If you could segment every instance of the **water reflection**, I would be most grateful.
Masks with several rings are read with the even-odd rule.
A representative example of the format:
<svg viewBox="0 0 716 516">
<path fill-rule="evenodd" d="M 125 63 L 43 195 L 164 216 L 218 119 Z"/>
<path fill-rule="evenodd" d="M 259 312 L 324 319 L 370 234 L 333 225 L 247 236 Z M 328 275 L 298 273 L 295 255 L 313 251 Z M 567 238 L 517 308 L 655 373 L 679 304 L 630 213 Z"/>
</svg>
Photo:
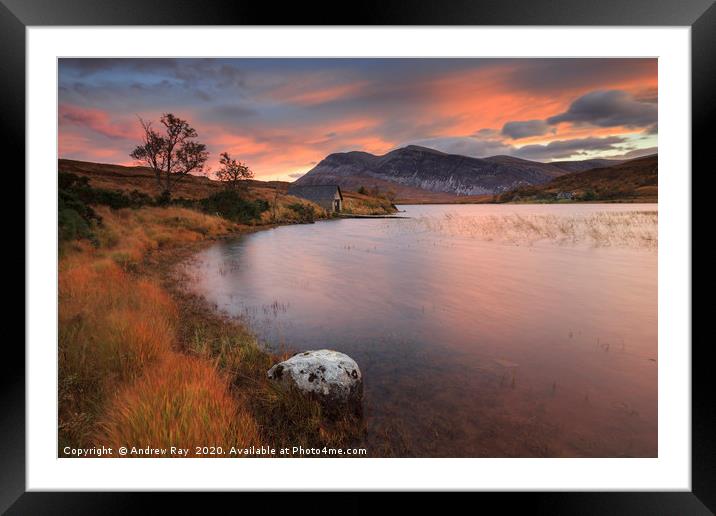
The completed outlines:
<svg viewBox="0 0 716 516">
<path fill-rule="evenodd" d="M 637 219 L 638 228 L 625 228 L 631 217 L 608 217 L 611 234 L 628 235 L 629 239 L 610 239 L 606 247 L 579 238 L 566 242 L 548 238 L 504 241 L 474 231 L 486 217 L 556 217 L 573 223 L 603 212 L 655 212 L 655 205 L 459 206 L 404 206 L 411 219 L 341 220 L 307 225 L 282 227 L 217 244 L 200 254 L 192 265 L 192 287 L 227 313 L 243 318 L 270 348 L 294 350 L 330 348 L 345 352 L 357 360 L 365 376 L 366 445 L 373 455 L 447 456 L 657 456 L 657 258 L 655 240 L 656 216 Z M 469 221 L 470 232 L 455 229 L 449 220 Z"/>
</svg>

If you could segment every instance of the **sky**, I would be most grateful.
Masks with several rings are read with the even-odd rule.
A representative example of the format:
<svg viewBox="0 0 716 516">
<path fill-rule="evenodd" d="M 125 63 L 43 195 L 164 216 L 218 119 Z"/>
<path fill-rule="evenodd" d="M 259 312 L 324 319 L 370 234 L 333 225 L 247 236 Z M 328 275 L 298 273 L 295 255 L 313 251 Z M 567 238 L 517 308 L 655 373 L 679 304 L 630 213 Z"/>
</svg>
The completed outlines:
<svg viewBox="0 0 716 516">
<path fill-rule="evenodd" d="M 657 152 L 657 59 L 484 59 L 320 59 L 316 58 L 196 59 L 81 59 L 59 59 L 58 96 L 59 158 L 128 165 L 137 164 L 129 155 L 142 138 L 138 117 L 157 123 L 163 112 L 188 120 L 210 152 L 209 175 L 218 168 L 219 153 L 226 152 L 247 164 L 259 179 L 295 180 L 331 153 L 358 150 L 380 155 L 410 144 L 476 157 L 507 155 L 543 162 L 600 157 L 629 158 Z"/>
</svg>

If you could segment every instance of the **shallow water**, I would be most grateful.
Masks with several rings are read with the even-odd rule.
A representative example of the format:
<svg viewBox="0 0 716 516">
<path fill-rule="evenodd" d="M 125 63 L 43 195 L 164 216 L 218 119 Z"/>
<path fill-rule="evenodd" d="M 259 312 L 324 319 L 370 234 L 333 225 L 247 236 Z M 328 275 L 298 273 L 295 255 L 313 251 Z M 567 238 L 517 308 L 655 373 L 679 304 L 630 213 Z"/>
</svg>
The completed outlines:
<svg viewBox="0 0 716 516">
<path fill-rule="evenodd" d="M 270 349 L 291 351 L 330 348 L 347 353 L 359 363 L 365 379 L 366 446 L 370 455 L 459 457 L 552 456 L 590 457 L 657 456 L 657 290 L 656 205 L 567 204 L 563 205 L 460 205 L 400 206 L 410 219 L 347 219 L 275 228 L 219 243 L 201 252 L 190 265 L 191 288 L 231 315 L 243 318 Z"/>
</svg>

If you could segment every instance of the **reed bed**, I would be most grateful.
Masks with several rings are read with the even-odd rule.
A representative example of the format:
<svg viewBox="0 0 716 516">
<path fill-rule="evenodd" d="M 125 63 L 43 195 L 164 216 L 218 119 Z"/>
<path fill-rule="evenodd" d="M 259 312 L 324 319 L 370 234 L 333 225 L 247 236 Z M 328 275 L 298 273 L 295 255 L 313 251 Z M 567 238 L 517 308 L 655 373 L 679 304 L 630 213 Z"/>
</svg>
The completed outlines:
<svg viewBox="0 0 716 516">
<path fill-rule="evenodd" d="M 637 211 L 609 212 L 605 211 L 581 215 L 527 214 L 489 215 L 462 215 L 448 213 L 441 217 L 418 217 L 400 222 L 400 231 L 428 232 L 448 236 L 464 237 L 515 245 L 533 245 L 539 243 L 546 243 L 571 246 L 612 247 L 656 250 L 658 245 L 658 211 Z"/>
</svg>

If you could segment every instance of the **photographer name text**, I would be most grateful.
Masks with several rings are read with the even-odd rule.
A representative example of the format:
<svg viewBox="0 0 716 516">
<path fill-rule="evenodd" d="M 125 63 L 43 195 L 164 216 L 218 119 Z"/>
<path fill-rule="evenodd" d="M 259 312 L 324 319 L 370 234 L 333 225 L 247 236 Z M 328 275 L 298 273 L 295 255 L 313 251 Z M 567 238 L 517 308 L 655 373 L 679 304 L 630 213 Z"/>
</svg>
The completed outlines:
<svg viewBox="0 0 716 516">
<path fill-rule="evenodd" d="M 359 456 L 367 456 L 367 450 L 363 448 L 332 448 L 326 447 L 316 448 L 297 446 L 277 448 L 266 446 L 236 447 L 208 446 L 182 447 L 175 446 L 165 447 L 152 447 L 122 446 L 117 449 L 105 446 L 84 448 L 76 448 L 67 446 L 62 449 L 63 456 L 72 458 L 103 457 L 143 457 L 147 458 L 174 457 L 267 457 L 342 456 L 346 457 Z"/>
</svg>

